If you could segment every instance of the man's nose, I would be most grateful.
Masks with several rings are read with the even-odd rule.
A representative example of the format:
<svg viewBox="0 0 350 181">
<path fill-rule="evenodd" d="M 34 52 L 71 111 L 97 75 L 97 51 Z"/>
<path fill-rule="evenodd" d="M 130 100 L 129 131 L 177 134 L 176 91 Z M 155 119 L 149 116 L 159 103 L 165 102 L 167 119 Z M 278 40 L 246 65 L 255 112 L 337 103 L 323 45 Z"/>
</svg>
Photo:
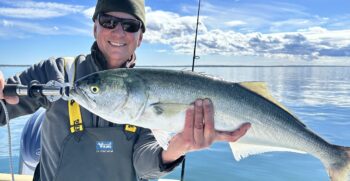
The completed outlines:
<svg viewBox="0 0 350 181">
<path fill-rule="evenodd" d="M 113 30 L 113 31 L 111 32 L 120 34 L 125 35 L 125 31 L 124 31 L 122 26 L 120 22 L 118 22 L 116 26 Z"/>
</svg>

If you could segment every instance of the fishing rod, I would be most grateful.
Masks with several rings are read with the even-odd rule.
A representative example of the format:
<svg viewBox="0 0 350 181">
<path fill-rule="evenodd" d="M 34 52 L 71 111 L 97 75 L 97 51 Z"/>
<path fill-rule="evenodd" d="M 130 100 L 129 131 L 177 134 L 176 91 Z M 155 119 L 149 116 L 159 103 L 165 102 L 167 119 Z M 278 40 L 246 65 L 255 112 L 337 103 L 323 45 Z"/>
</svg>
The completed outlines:
<svg viewBox="0 0 350 181">
<path fill-rule="evenodd" d="M 201 0 L 199 0 L 198 5 L 197 20 L 196 26 L 195 37 L 194 49 L 193 56 L 192 68 L 192 72 L 194 71 L 195 61 L 195 59 L 199 59 L 201 57 L 197 56 L 196 55 L 197 40 L 198 30 L 199 20 L 200 8 Z"/>
<path fill-rule="evenodd" d="M 65 100 L 68 100 L 70 87 L 69 83 L 63 83 L 65 84 L 52 80 L 50 81 L 45 84 L 41 84 L 37 81 L 33 80 L 29 85 L 11 84 L 7 84 L 4 86 L 3 93 L 6 96 L 26 96 L 34 98 L 35 97 L 46 97 L 50 102 L 54 102 L 61 98 Z"/>
<path fill-rule="evenodd" d="M 193 55 L 192 70 L 192 72 L 194 72 L 195 60 L 195 59 L 199 59 L 201 57 L 197 56 L 196 55 L 197 39 L 198 32 L 199 18 L 200 10 L 201 0 L 199 0 L 198 3 L 197 20 L 196 24 L 195 39 Z M 185 165 L 186 158 L 184 157 L 182 164 L 181 175 L 181 181 L 184 181 Z"/>
</svg>

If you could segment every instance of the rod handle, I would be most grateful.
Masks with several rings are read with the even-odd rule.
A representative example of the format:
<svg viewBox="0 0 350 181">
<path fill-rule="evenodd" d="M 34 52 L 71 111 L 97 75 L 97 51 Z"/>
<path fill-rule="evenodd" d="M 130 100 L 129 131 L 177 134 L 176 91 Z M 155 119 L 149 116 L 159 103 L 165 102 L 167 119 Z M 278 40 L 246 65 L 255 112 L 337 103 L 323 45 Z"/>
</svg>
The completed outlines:
<svg viewBox="0 0 350 181">
<path fill-rule="evenodd" d="M 4 87 L 3 92 L 4 96 L 18 96 L 17 91 L 18 85 L 16 84 L 6 84 Z"/>
</svg>

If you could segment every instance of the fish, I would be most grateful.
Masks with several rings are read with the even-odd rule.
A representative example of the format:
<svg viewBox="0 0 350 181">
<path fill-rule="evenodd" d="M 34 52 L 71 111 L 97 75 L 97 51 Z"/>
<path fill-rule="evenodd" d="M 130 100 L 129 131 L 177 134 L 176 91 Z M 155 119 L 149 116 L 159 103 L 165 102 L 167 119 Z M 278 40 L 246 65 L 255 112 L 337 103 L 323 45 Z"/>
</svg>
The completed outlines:
<svg viewBox="0 0 350 181">
<path fill-rule="evenodd" d="M 234 158 L 238 161 L 251 155 L 274 151 L 310 154 L 319 159 L 323 164 L 329 176 L 331 181 L 346 181 L 350 171 L 350 148 L 331 144 L 306 127 L 295 115 L 279 102 L 269 93 L 266 83 L 260 82 L 233 82 L 214 77 L 193 72 L 161 69 L 145 69 L 139 68 L 129 69 L 119 68 L 92 73 L 77 80 L 70 91 L 70 97 L 83 107 L 108 121 L 119 124 L 129 124 L 150 129 L 160 146 L 166 149 L 169 141 L 173 135 L 182 131 L 184 127 L 186 109 L 197 99 L 209 98 L 215 107 L 214 120 L 215 130 L 222 131 L 233 131 L 246 122 L 251 122 L 251 127 L 244 137 L 235 142 L 229 142 Z"/>
</svg>

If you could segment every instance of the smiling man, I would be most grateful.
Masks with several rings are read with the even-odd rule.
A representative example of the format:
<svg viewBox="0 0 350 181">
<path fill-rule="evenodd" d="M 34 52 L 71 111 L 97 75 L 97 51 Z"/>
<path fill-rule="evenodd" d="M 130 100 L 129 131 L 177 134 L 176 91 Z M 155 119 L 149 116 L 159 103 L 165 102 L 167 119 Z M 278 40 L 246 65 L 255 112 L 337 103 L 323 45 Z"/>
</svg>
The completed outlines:
<svg viewBox="0 0 350 181">
<path fill-rule="evenodd" d="M 183 159 L 184 154 L 188 152 L 198 150 L 209 147 L 215 141 L 235 141 L 245 134 L 250 125 L 245 124 L 235 131 L 229 132 L 218 132 L 214 130 L 214 113 L 213 106 L 210 100 L 194 100 L 194 105 L 187 110 L 184 131 L 174 136 L 170 141 L 168 149 L 164 150 L 158 145 L 150 130 L 129 125 L 120 125 L 111 123 L 81 107 L 73 101 L 60 100 L 52 103 L 45 98 L 35 99 L 28 97 L 3 97 L 2 91 L 5 84 L 4 78 L 0 75 L 0 99 L 6 100 L 10 118 L 32 113 L 41 107 L 46 107 L 45 119 L 41 129 L 41 150 L 40 165 L 36 168 L 35 180 L 52 181 L 50 180 L 65 181 L 86 180 L 84 181 L 109 180 L 131 181 L 158 178 L 172 171 Z M 108 69 L 123 68 L 132 68 L 135 64 L 136 57 L 135 50 L 141 45 L 143 34 L 146 30 L 145 23 L 145 9 L 143 0 L 98 0 L 93 18 L 94 24 L 94 36 L 96 40 L 93 44 L 89 55 L 78 55 L 73 62 L 65 58 L 52 59 L 40 62 L 27 70 L 8 79 L 6 83 L 21 83 L 27 86 L 33 79 L 43 83 L 53 80 L 64 82 L 75 80 L 92 73 Z M 5 125 L 5 118 L 4 111 L 0 110 L 1 123 Z"/>
</svg>

